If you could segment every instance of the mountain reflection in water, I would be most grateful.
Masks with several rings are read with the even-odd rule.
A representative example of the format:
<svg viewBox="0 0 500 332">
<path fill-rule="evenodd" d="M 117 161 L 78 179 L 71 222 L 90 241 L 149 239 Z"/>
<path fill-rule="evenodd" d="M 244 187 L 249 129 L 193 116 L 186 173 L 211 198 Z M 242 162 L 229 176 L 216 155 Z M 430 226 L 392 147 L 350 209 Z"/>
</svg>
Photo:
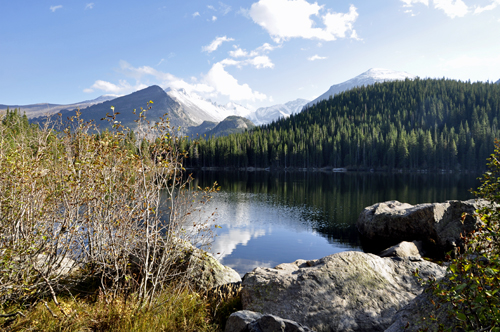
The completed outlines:
<svg viewBox="0 0 500 332">
<path fill-rule="evenodd" d="M 193 173 L 195 180 L 192 185 L 203 187 L 211 186 L 215 181 L 221 186 L 220 192 L 215 193 L 205 208 L 208 214 L 216 211 L 215 223 L 220 226 L 210 251 L 225 265 L 230 266 L 242 275 L 256 267 L 273 267 L 281 263 L 292 262 L 298 259 L 316 259 L 335 253 L 347 250 L 361 250 L 355 223 L 360 213 L 365 207 L 381 201 L 396 200 L 413 204 L 432 202 L 440 202 L 453 199 L 468 199 L 473 197 L 468 190 L 478 186 L 476 174 L 399 174 L 375 173 L 277 172 L 242 172 L 198 171 Z"/>
</svg>

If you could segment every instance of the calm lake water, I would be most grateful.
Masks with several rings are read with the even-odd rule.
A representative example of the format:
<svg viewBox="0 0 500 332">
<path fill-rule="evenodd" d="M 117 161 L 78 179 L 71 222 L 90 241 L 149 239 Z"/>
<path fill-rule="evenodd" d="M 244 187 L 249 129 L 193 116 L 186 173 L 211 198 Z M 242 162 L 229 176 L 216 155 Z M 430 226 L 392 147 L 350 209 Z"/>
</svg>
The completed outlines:
<svg viewBox="0 0 500 332">
<path fill-rule="evenodd" d="M 298 259 L 316 259 L 335 253 L 347 250 L 361 250 L 360 244 L 355 224 L 360 213 L 365 207 L 375 203 L 390 200 L 397 200 L 413 204 L 444 201 L 455 199 L 463 200 L 473 198 L 468 189 L 478 187 L 477 175 L 465 174 L 397 174 L 377 173 L 269 172 L 243 172 L 200 171 L 192 173 L 195 179 L 194 185 L 202 187 L 210 186 L 216 181 L 222 189 L 207 203 L 205 211 L 216 211 L 215 223 L 223 228 L 217 229 L 217 235 L 210 251 L 225 265 L 230 266 L 242 275 L 257 267 L 273 267 L 281 263 L 293 262 Z"/>
</svg>

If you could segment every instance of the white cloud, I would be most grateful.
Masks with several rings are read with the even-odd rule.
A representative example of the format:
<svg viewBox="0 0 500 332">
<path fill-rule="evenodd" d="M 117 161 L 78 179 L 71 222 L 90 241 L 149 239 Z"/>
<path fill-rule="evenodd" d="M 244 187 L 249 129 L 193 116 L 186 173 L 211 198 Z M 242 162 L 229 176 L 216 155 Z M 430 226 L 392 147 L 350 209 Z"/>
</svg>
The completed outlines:
<svg viewBox="0 0 500 332">
<path fill-rule="evenodd" d="M 227 58 L 219 62 L 221 64 L 224 66 L 236 66 L 240 68 L 244 62 L 245 61 L 240 61 L 232 59 L 227 59 Z"/>
<path fill-rule="evenodd" d="M 246 61 L 248 62 L 248 63 L 258 69 L 265 68 L 272 68 L 275 66 L 274 65 L 268 56 L 264 55 L 262 56 L 257 56 Z"/>
<path fill-rule="evenodd" d="M 274 50 L 276 48 L 282 47 L 280 46 L 282 45 L 274 46 L 273 46 L 268 43 L 264 43 L 263 45 L 255 49 L 257 50 L 254 51 L 261 52 L 266 52 Z"/>
<path fill-rule="evenodd" d="M 310 61 L 320 60 L 327 59 L 327 57 L 323 57 L 318 55 L 315 55 L 308 58 L 309 62 Z"/>
<path fill-rule="evenodd" d="M 130 93 L 147 87 L 146 85 L 139 83 L 132 87 L 128 82 L 124 80 L 120 80 L 118 85 L 105 81 L 101 80 L 97 80 L 90 88 L 84 89 L 84 92 L 89 93 L 93 92 L 96 90 L 101 90 L 105 92 L 116 94 L 121 94 Z"/>
<path fill-rule="evenodd" d="M 165 60 L 163 57 L 156 66 L 158 66 L 165 61 Z"/>
<path fill-rule="evenodd" d="M 413 7 L 414 4 L 416 4 L 420 3 L 426 5 L 428 8 L 429 4 L 429 0 L 400 0 L 405 4 L 402 6 L 407 7 Z M 409 14 L 411 14 L 411 16 L 416 16 L 412 9 L 408 9 L 404 11 L 404 13 Z"/>
<path fill-rule="evenodd" d="M 421 3 L 427 6 L 429 6 L 429 0 L 401 0 L 401 1 L 406 4 L 403 6 L 407 7 L 411 7 L 413 4 L 420 3 Z"/>
<path fill-rule="evenodd" d="M 212 16 L 212 21 L 216 21 L 217 19 L 217 17 L 216 16 Z"/>
<path fill-rule="evenodd" d="M 240 48 L 237 48 L 233 51 L 229 51 L 229 55 L 232 57 L 236 58 L 241 57 L 246 57 L 248 56 L 248 52 Z"/>
<path fill-rule="evenodd" d="M 350 37 L 352 39 L 354 39 L 360 41 L 363 39 L 358 36 L 356 31 L 354 30 L 352 30 Z"/>
<path fill-rule="evenodd" d="M 433 0 L 434 4 L 434 7 L 443 10 L 447 16 L 451 17 L 449 18 L 461 17 L 465 16 L 468 12 L 469 11 L 467 5 L 461 0 Z"/>
<path fill-rule="evenodd" d="M 329 34 L 338 38 L 345 38 L 348 31 L 349 31 L 357 37 L 356 31 L 353 28 L 353 24 L 356 20 L 358 16 L 356 9 L 353 5 L 351 5 L 348 13 L 344 14 L 342 13 L 329 13 L 324 16 L 323 20 L 326 26 L 326 29 Z"/>
<path fill-rule="evenodd" d="M 158 84 L 164 87 L 171 87 L 177 89 L 185 89 L 189 93 L 195 92 L 202 93 L 210 93 L 214 91 L 214 88 L 203 84 L 191 84 L 186 82 L 182 79 L 178 78 L 170 73 L 165 73 L 148 66 L 138 67 L 134 67 L 125 61 L 120 61 L 120 71 L 125 75 L 134 79 L 139 82 L 144 78 L 149 76 L 153 77 Z"/>
<path fill-rule="evenodd" d="M 240 7 L 240 8 L 236 13 L 245 17 L 246 18 L 251 19 L 250 14 L 249 15 L 250 10 L 245 8 Z"/>
<path fill-rule="evenodd" d="M 113 83 L 101 80 L 98 80 L 89 88 L 84 89 L 84 92 L 89 93 L 99 90 L 111 93 L 122 94 L 130 93 L 146 87 L 152 84 L 158 84 L 164 88 L 169 87 L 177 89 L 184 89 L 189 93 L 198 93 L 207 94 L 212 93 L 216 90 L 212 87 L 202 83 L 192 84 L 188 83 L 181 79 L 169 73 L 165 73 L 148 66 L 138 67 L 134 67 L 125 61 L 120 61 L 120 67 L 119 72 L 127 77 L 135 79 L 136 83 L 133 85 L 129 84 L 126 80 L 120 80 L 118 85 Z"/>
<path fill-rule="evenodd" d="M 54 12 L 58 9 L 62 8 L 64 6 L 60 5 L 55 5 L 57 6 L 51 6 L 50 9 L 53 13 Z"/>
<path fill-rule="evenodd" d="M 88 3 L 87 5 L 86 3 L 85 10 L 89 9 L 93 9 L 94 5 L 94 3 Z"/>
<path fill-rule="evenodd" d="M 188 94 L 199 94 L 203 96 L 212 98 L 220 95 L 227 96 L 230 100 L 235 101 L 247 100 L 248 101 L 263 100 L 268 99 L 266 95 L 257 91 L 252 90 L 248 84 L 241 84 L 230 74 L 225 70 L 224 66 L 237 65 L 238 61 L 230 59 L 226 59 L 213 65 L 206 75 L 201 75 L 200 79 L 193 77 L 190 78 L 191 84 L 169 73 L 162 72 L 148 66 L 134 67 L 125 61 L 120 61 L 120 67 L 118 72 L 130 79 L 135 80 L 135 84 L 131 84 L 126 80 L 119 80 L 118 84 L 102 80 L 98 80 L 89 88 L 84 89 L 83 92 L 90 93 L 99 90 L 109 93 L 118 94 L 127 94 L 144 88 L 153 84 L 157 84 L 164 88 L 170 87 L 176 89 L 185 89 Z M 244 60 L 241 65 L 251 65 L 263 67 L 269 66 L 268 62 L 261 58 Z"/>
<path fill-rule="evenodd" d="M 192 14 L 193 19 L 194 18 L 201 15 L 200 14 L 199 12 L 196 12 Z"/>
<path fill-rule="evenodd" d="M 225 4 L 221 2 L 219 2 L 220 9 L 223 15 L 227 15 L 231 10 L 232 9 L 231 6 Z"/>
<path fill-rule="evenodd" d="M 273 50 L 278 47 L 282 47 L 280 46 L 273 46 L 267 43 L 262 44 L 264 45 L 258 47 L 254 50 L 250 52 L 249 52 L 234 45 L 232 46 L 236 49 L 232 51 L 229 51 L 229 55 L 232 57 L 236 58 L 241 57 L 255 57 L 266 53 Z"/>
<path fill-rule="evenodd" d="M 257 56 L 244 60 L 225 59 L 219 62 L 221 64 L 225 67 L 226 66 L 235 66 L 239 68 L 242 68 L 243 66 L 250 65 L 254 66 L 256 69 L 269 68 L 274 68 L 274 65 L 271 60 L 267 55 L 259 55 L 261 56 Z"/>
<path fill-rule="evenodd" d="M 215 7 L 211 5 L 207 5 L 207 8 L 212 10 L 215 11 L 216 11 Z"/>
<path fill-rule="evenodd" d="M 217 37 L 214 41 L 213 39 L 212 43 L 206 46 L 202 47 L 202 51 L 209 53 L 210 53 L 214 51 L 224 42 L 230 41 L 234 41 L 234 39 L 232 38 L 227 38 L 227 36 L 222 36 L 224 37 Z"/>
<path fill-rule="evenodd" d="M 499 4 L 500 6 L 500 0 L 493 0 L 490 5 L 484 6 L 485 7 L 476 6 L 474 12 L 474 14 L 478 14 L 483 12 L 485 11 L 489 11 L 495 9 Z"/>
<path fill-rule="evenodd" d="M 319 6 L 316 2 L 312 4 L 304 0 L 260 0 L 250 7 L 249 14 L 253 21 L 265 29 L 277 41 L 286 40 L 292 38 L 318 39 L 327 41 L 331 41 L 336 39 L 345 37 L 348 31 L 353 31 L 353 23 L 357 19 L 358 15 L 355 7 L 351 5 L 347 14 L 330 12 L 320 16 L 320 12 L 324 6 Z M 322 20 L 325 28 L 315 27 L 316 23 L 310 17 L 315 16 Z"/>
<path fill-rule="evenodd" d="M 204 82 L 215 89 L 219 93 L 223 95 L 228 96 L 230 100 L 236 101 L 243 100 L 249 100 L 253 101 L 258 100 L 264 100 L 268 97 L 266 95 L 251 89 L 248 84 L 244 84 L 240 85 L 236 79 L 224 69 L 224 65 L 220 62 L 214 64 L 207 74 L 204 77 Z"/>
</svg>

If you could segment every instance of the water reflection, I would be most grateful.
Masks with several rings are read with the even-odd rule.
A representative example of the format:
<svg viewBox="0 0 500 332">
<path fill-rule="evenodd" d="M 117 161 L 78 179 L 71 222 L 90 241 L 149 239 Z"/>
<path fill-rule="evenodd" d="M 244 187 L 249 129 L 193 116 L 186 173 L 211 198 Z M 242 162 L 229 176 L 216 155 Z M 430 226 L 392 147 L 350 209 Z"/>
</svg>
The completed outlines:
<svg viewBox="0 0 500 332">
<path fill-rule="evenodd" d="M 221 191 L 215 194 L 206 207 L 207 212 L 217 211 L 216 223 L 223 227 L 217 230 L 217 236 L 211 250 L 224 264 L 233 268 L 242 275 L 257 266 L 273 266 L 285 262 L 291 262 L 297 259 L 314 259 L 345 250 L 361 250 L 355 223 L 360 213 L 365 207 L 381 201 L 398 200 L 412 204 L 442 201 L 453 199 L 468 199 L 472 197 L 467 189 L 477 187 L 476 175 L 458 174 L 413 174 L 343 173 L 227 172 L 194 172 L 195 186 L 207 187 L 217 181 L 221 187 Z"/>
</svg>

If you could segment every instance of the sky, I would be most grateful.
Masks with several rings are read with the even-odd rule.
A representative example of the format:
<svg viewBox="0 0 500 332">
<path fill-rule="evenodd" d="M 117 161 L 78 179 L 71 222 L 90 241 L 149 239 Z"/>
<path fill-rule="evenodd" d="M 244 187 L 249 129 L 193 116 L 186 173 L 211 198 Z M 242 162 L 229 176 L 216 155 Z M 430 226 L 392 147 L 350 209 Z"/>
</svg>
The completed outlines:
<svg viewBox="0 0 500 332">
<path fill-rule="evenodd" d="M 213 0 L 145 0 L 19 0 L 0 2 L 2 25 L 0 32 L 0 104 L 23 105 L 38 103 L 68 104 L 92 99 L 105 94 L 124 95 L 154 84 L 186 91 L 220 103 L 234 102 L 252 109 L 286 102 L 301 98 L 311 100 L 325 92 L 331 85 L 343 82 L 373 68 L 383 68 L 407 72 L 422 78 L 433 77 L 477 81 L 497 81 L 500 77 L 500 0 L 317 0 Z"/>
</svg>

